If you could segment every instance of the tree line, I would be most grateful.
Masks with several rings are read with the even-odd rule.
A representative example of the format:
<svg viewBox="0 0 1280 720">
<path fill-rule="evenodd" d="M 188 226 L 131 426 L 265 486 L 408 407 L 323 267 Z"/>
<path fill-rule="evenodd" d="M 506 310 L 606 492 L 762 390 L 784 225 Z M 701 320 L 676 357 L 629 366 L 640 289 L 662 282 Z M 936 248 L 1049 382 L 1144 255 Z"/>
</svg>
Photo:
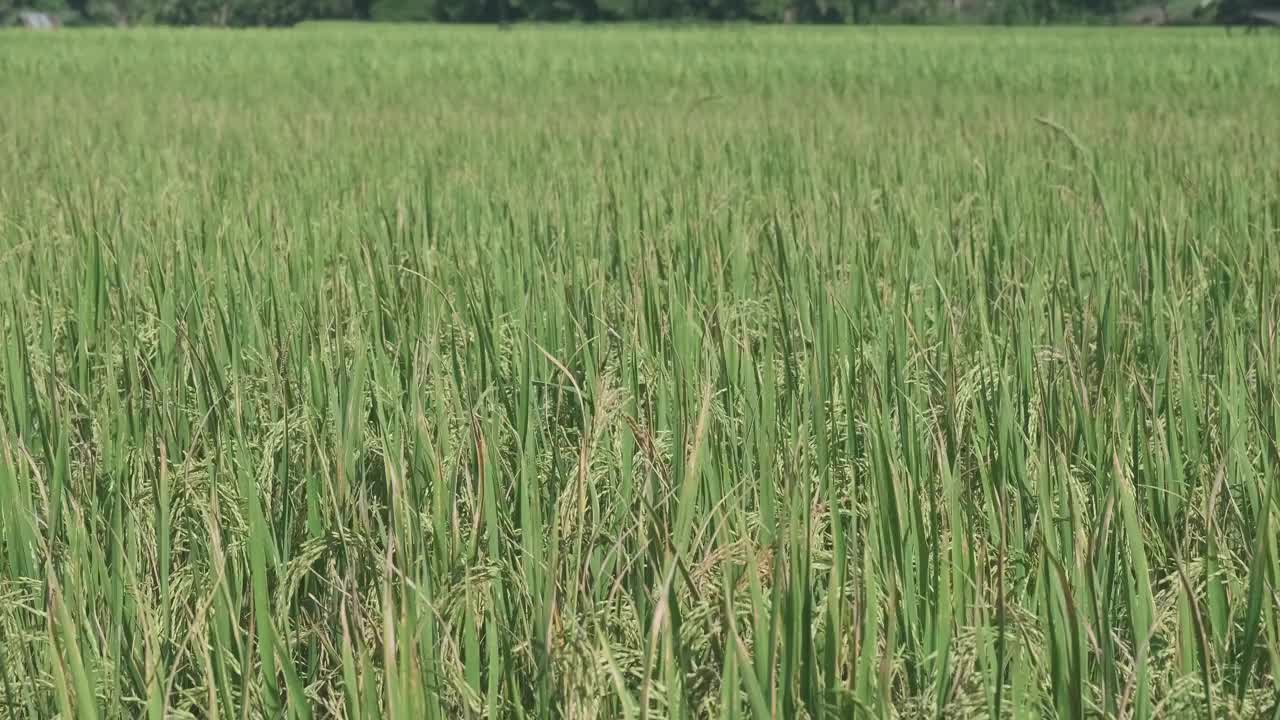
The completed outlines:
<svg viewBox="0 0 1280 720">
<path fill-rule="evenodd" d="M 1106 21 L 1141 3 L 1167 5 L 1167 0 L 0 0 L 0 20 L 22 9 L 51 13 L 66 24 L 143 24 L 236 26 L 286 26 L 309 20 L 356 20 L 508 23 L 522 21 L 557 22 L 670 21 L 800 22 L 805 23 L 930 23 L 954 21 L 1016 24 L 1070 21 Z M 1233 4 L 1249 0 L 1225 0 Z"/>
</svg>

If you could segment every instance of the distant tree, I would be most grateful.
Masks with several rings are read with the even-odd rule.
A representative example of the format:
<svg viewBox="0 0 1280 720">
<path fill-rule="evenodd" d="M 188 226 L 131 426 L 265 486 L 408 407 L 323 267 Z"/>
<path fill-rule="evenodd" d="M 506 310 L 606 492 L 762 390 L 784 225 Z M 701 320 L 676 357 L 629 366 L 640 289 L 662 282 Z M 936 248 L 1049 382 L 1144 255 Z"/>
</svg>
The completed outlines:
<svg viewBox="0 0 1280 720">
<path fill-rule="evenodd" d="M 427 21 L 434 19 L 430 0 L 370 0 L 369 11 L 371 19 L 383 21 L 398 22 Z"/>
<path fill-rule="evenodd" d="M 1229 25 L 1240 24 L 1247 21 L 1249 13 L 1256 11 L 1275 11 L 1280 10 L 1280 0 L 1218 0 L 1212 4 L 1211 15 L 1216 23 Z"/>
</svg>

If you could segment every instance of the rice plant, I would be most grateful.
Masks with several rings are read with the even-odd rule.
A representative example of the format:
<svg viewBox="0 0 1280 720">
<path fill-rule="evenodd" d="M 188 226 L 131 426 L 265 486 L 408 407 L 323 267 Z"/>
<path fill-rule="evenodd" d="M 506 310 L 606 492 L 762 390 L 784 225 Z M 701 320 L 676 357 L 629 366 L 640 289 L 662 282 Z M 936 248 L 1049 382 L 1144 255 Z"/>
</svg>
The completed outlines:
<svg viewBox="0 0 1280 720">
<path fill-rule="evenodd" d="M 0 627 L 0 718 L 180 718 L 1280 718 L 1280 478 L 1277 334 L 1280 221 L 1280 43 L 1207 31 L 900 29 L 451 29 L 338 27 L 279 32 L 144 30 L 0 35 Z"/>
</svg>

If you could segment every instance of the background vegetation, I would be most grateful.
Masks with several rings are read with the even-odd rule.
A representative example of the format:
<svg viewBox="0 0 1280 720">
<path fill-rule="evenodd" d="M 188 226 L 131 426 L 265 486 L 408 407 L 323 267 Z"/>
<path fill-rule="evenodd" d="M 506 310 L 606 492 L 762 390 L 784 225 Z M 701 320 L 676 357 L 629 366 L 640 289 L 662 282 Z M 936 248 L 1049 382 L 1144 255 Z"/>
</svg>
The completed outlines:
<svg viewBox="0 0 1280 720">
<path fill-rule="evenodd" d="M 1280 44 L 1201 31 L 641 30 L 339 28 L 278 33 L 150 30 L 4 35 L 0 43 L 0 268 L 0 718 L 963 717 L 1276 718 L 1280 661 L 1277 305 L 1280 156 L 1272 121 L 1280 104 Z"/>
<path fill-rule="evenodd" d="M 1207 6 L 1221 6 L 1229 11 L 1221 19 L 1252 7 L 1274 6 L 1277 0 L 1027 0 L 0 0 L 0 23 L 24 8 L 51 13 L 65 24 L 130 25 L 144 24 L 238 26 L 285 26 L 308 20 L 369 20 L 403 22 L 427 21 L 480 23 L 582 21 L 728 21 L 751 22 L 938 24 L 1144 23 L 1203 23 L 1219 15 Z"/>
</svg>

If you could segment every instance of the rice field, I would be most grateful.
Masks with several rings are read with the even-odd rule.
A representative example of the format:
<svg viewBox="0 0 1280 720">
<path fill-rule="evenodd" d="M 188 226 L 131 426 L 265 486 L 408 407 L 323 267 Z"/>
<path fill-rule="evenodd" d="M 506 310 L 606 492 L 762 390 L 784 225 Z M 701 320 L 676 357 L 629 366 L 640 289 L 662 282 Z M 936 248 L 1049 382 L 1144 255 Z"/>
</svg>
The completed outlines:
<svg viewBox="0 0 1280 720">
<path fill-rule="evenodd" d="M 88 31 L 0 36 L 0 718 L 424 718 L 1280 718 L 1280 481 L 1277 314 L 1280 304 L 1280 42 L 1267 34 L 1099 29 L 464 28 L 315 26 L 288 31 Z"/>
</svg>

